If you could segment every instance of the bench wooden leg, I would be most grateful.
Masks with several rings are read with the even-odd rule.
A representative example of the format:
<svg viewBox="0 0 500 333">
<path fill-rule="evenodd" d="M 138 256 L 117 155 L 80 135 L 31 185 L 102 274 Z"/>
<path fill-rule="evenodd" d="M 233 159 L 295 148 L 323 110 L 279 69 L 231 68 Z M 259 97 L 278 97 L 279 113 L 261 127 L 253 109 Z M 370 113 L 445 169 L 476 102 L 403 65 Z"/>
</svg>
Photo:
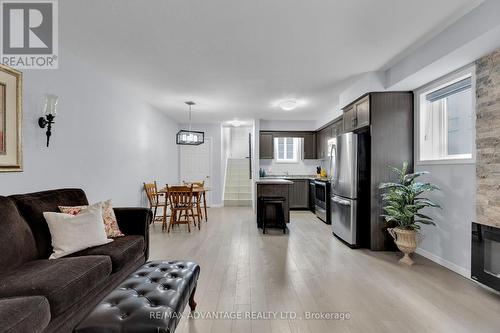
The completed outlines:
<svg viewBox="0 0 500 333">
<path fill-rule="evenodd" d="M 195 311 L 197 304 L 194 299 L 195 294 L 196 290 L 196 287 L 195 287 L 192 292 L 189 299 L 189 304 L 191 311 Z"/>
</svg>

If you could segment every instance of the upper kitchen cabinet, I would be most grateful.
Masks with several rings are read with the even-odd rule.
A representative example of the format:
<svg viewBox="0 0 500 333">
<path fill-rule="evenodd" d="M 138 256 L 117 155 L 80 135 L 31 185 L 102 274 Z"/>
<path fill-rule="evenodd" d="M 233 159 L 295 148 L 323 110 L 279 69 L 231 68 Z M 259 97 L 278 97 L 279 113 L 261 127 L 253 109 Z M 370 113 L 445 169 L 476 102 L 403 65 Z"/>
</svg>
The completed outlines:
<svg viewBox="0 0 500 333">
<path fill-rule="evenodd" d="M 259 155 L 260 159 L 273 159 L 274 157 L 274 146 L 273 133 L 271 132 L 260 132 L 259 143 Z"/>
<path fill-rule="evenodd" d="M 327 126 L 317 132 L 316 133 L 316 143 L 317 159 L 326 159 L 329 155 L 328 141 L 333 138 L 343 133 L 343 118 L 341 117 L 336 119 Z"/>
<path fill-rule="evenodd" d="M 355 117 L 356 119 L 355 110 L 356 112 L 354 105 L 352 105 L 344 109 L 343 116 L 343 127 L 345 132 L 349 132 L 352 131 L 355 127 Z"/>
<path fill-rule="evenodd" d="M 339 135 L 343 133 L 343 120 L 341 119 L 332 124 L 332 137 L 334 138 Z"/>
<path fill-rule="evenodd" d="M 316 159 L 317 157 L 316 137 L 316 133 L 312 132 L 307 132 L 303 134 L 303 158 L 306 159 Z"/>
<path fill-rule="evenodd" d="M 355 104 L 356 112 L 356 128 L 361 128 L 370 125 L 370 96 L 363 97 L 360 101 Z"/>
<path fill-rule="evenodd" d="M 344 112 L 343 119 L 344 119 L 343 126 L 345 132 L 349 132 L 370 125 L 370 95 L 368 95 L 348 106 L 344 108 Z"/>
<path fill-rule="evenodd" d="M 302 143 L 303 159 L 317 159 L 316 132 L 294 131 L 260 131 L 260 141 L 259 139 L 260 150 L 259 155 L 261 159 L 274 159 L 274 138 L 302 138 Z"/>
<path fill-rule="evenodd" d="M 332 127 L 331 125 L 324 128 L 317 133 L 317 158 L 320 159 L 325 159 L 328 155 L 328 140 L 333 137 L 332 131 Z"/>
</svg>

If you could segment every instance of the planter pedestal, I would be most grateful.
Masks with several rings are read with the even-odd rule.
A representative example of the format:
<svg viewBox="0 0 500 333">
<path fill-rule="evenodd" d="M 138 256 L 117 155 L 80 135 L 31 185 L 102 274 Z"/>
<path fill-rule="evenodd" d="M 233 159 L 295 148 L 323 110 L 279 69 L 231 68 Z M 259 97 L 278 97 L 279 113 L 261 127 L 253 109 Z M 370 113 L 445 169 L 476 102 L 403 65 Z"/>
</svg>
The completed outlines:
<svg viewBox="0 0 500 333">
<path fill-rule="evenodd" d="M 409 255 L 416 250 L 417 244 L 417 232 L 414 230 L 409 230 L 397 228 L 390 228 L 387 229 L 390 234 L 394 239 L 397 246 L 400 251 L 404 253 L 404 255 L 399 261 L 400 263 L 411 266 L 414 262 Z"/>
</svg>

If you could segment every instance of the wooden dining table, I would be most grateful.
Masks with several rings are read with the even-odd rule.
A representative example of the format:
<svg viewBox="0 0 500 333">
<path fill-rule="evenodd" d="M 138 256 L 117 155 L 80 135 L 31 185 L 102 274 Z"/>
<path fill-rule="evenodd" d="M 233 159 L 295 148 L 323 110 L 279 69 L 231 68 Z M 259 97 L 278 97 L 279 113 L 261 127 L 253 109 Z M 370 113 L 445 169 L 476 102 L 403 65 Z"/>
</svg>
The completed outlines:
<svg viewBox="0 0 500 333">
<path fill-rule="evenodd" d="M 198 214 L 201 214 L 201 218 L 200 221 L 204 216 L 206 223 L 208 220 L 207 210 L 206 197 L 206 192 L 211 190 L 208 188 L 204 187 L 193 184 L 192 190 L 193 196 L 194 197 L 196 201 L 197 209 Z M 163 188 L 156 193 L 160 194 L 167 194 L 167 188 L 165 187 Z M 183 185 L 174 185 L 176 186 L 185 186 L 184 183 Z M 202 200 L 203 202 L 203 208 L 201 205 Z M 165 199 L 168 200 L 168 198 Z"/>
</svg>

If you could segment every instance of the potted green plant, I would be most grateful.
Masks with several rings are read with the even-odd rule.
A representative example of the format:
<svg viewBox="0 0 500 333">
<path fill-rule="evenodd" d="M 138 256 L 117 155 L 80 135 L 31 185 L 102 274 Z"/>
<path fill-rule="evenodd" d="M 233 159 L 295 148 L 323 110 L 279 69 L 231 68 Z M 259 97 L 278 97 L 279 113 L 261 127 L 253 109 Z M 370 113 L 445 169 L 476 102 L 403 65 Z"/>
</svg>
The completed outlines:
<svg viewBox="0 0 500 333">
<path fill-rule="evenodd" d="M 402 168 L 389 167 L 398 177 L 398 182 L 381 183 L 379 189 L 383 190 L 382 197 L 384 204 L 383 208 L 384 212 L 383 216 L 389 228 L 387 230 L 394 239 L 397 246 L 405 255 L 399 261 L 410 266 L 414 263 L 409 255 L 415 251 L 417 246 L 417 235 L 420 228 L 420 224 L 435 225 L 433 219 L 429 216 L 422 213 L 421 211 L 426 208 L 441 208 L 438 204 L 423 195 L 440 188 L 428 182 L 417 182 L 416 179 L 422 175 L 429 173 L 425 171 L 412 173 L 408 173 L 408 163 L 404 162 Z"/>
</svg>

